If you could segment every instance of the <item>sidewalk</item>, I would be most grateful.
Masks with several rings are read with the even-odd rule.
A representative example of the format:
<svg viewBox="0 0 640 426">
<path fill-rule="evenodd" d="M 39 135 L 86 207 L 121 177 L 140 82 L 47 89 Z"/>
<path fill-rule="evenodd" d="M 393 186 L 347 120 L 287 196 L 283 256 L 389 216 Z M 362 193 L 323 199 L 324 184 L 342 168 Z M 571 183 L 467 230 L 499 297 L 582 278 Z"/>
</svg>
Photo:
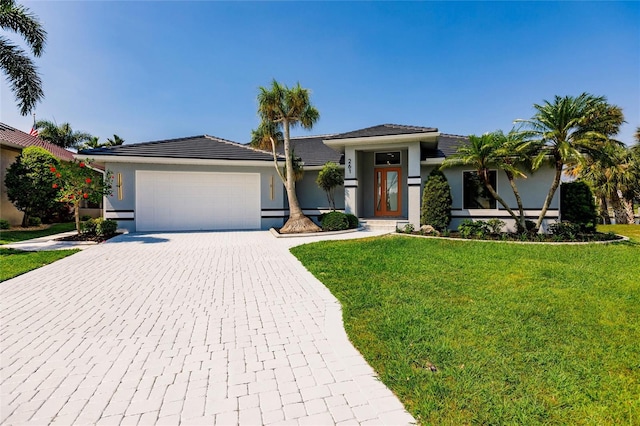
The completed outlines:
<svg viewBox="0 0 640 426">
<path fill-rule="evenodd" d="M 77 230 L 61 233 L 18 242 L 17 242 L 0 246 L 2 248 L 8 248 L 26 251 L 43 251 L 60 250 L 79 249 L 83 250 L 97 244 L 96 242 L 90 241 L 56 241 L 56 239 L 76 234 Z"/>
</svg>

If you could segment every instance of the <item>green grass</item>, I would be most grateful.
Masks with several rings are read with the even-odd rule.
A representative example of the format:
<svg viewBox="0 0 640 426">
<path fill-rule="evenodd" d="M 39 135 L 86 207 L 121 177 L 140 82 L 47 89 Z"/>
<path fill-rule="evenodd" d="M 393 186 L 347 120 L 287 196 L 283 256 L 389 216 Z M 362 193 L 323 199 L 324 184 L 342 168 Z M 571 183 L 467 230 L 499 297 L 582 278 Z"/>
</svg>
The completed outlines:
<svg viewBox="0 0 640 426">
<path fill-rule="evenodd" d="M 41 267 L 45 265 L 80 251 L 76 249 L 70 250 L 44 251 L 38 252 L 32 252 L 10 249 L 0 248 L 0 282 L 7 280 L 22 274 Z"/>
<path fill-rule="evenodd" d="M 26 240 L 55 234 L 75 230 L 75 225 L 74 221 L 69 223 L 52 224 L 49 228 L 38 230 L 0 230 L 0 245 L 8 244 Z"/>
<path fill-rule="evenodd" d="M 452 241 L 389 236 L 376 239 L 322 242 L 298 247 L 291 250 L 312 273 L 326 285 L 342 304 L 345 327 L 351 340 L 378 373 L 382 381 L 394 391 L 421 424 L 543 424 L 640 425 L 640 247 L 632 242 L 601 245 L 558 246 Z"/>
<path fill-rule="evenodd" d="M 602 232 L 611 232 L 629 237 L 631 241 L 636 243 L 640 243 L 640 225 L 630 224 L 632 225 L 598 225 L 597 231 Z"/>
</svg>

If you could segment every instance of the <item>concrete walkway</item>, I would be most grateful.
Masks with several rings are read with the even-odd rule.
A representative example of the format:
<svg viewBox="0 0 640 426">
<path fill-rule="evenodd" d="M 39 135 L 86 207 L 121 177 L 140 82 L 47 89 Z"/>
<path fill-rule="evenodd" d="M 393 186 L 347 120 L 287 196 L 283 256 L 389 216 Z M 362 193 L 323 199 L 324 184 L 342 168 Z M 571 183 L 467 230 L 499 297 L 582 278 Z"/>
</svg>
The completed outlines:
<svg viewBox="0 0 640 426">
<path fill-rule="evenodd" d="M 348 341 L 342 325 L 340 307 L 334 296 L 288 252 L 288 247 L 320 239 L 275 239 L 267 232 L 133 234 L 123 235 L 26 274 L 0 284 L 1 316 L 0 343 L 0 424 L 248 424 L 318 425 L 333 424 L 408 424 L 414 421 L 397 399 L 376 377 L 366 362 Z M 372 232 L 336 236 L 341 239 L 368 236 Z"/>
<path fill-rule="evenodd" d="M 0 246 L 3 248 L 9 248 L 27 251 L 46 251 L 72 249 L 79 249 L 83 250 L 97 244 L 96 242 L 86 241 L 56 241 L 56 239 L 77 234 L 76 230 L 66 232 L 27 240 L 26 240 Z"/>
</svg>

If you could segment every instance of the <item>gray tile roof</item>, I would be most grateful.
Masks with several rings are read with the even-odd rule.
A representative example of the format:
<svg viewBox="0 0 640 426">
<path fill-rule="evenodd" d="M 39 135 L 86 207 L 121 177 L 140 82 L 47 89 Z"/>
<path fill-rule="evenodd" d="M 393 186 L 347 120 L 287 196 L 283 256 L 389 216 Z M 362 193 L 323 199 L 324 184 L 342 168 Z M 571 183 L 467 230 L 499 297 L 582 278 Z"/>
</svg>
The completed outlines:
<svg viewBox="0 0 640 426">
<path fill-rule="evenodd" d="M 152 157 L 225 160 L 237 161 L 241 160 L 258 161 L 273 161 L 273 155 L 269 152 L 256 149 L 249 146 L 208 135 L 190 137 L 116 146 L 91 149 L 81 151 L 82 154 L 89 155 L 129 156 L 138 157 Z"/>
<path fill-rule="evenodd" d="M 391 124 L 384 124 L 335 135 L 324 139 L 338 139 L 353 138 L 366 137 L 385 136 L 410 134 L 427 133 L 438 132 L 437 128 L 414 126 Z"/>
<path fill-rule="evenodd" d="M 438 149 L 428 149 L 423 147 L 421 150 L 421 162 L 428 158 L 445 158 L 455 153 L 458 146 L 463 145 L 468 143 L 468 137 L 448 134 L 440 134 L 438 138 Z"/>
<path fill-rule="evenodd" d="M 321 166 L 330 161 L 339 164 L 344 164 L 344 155 L 334 150 L 323 143 L 323 141 L 332 135 L 316 135 L 318 136 L 299 137 L 291 138 L 291 142 L 294 152 L 297 157 L 301 158 L 305 166 Z M 281 144 L 277 149 L 280 154 L 284 154 L 284 149 Z"/>
</svg>

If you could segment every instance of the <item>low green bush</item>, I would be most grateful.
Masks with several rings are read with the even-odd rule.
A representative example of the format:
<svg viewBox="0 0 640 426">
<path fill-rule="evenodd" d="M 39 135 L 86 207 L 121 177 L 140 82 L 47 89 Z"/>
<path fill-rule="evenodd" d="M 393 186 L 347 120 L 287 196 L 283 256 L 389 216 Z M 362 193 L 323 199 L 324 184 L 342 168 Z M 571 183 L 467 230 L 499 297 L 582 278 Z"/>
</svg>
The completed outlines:
<svg viewBox="0 0 640 426">
<path fill-rule="evenodd" d="M 550 225 L 549 227 L 550 231 L 554 236 L 564 240 L 575 240 L 581 232 L 583 228 L 583 225 L 570 222 L 566 221 L 562 221 Z"/>
<path fill-rule="evenodd" d="M 463 238 L 478 237 L 482 237 L 486 236 L 489 232 L 489 227 L 486 222 L 482 221 L 474 221 L 470 219 L 464 219 L 458 227 L 458 231 Z"/>
<path fill-rule="evenodd" d="M 499 234 L 503 231 L 502 230 L 506 224 L 505 222 L 497 218 L 494 218 L 487 220 L 486 223 L 489 228 L 490 232 L 493 234 Z"/>
<path fill-rule="evenodd" d="M 530 220 L 525 220 L 525 223 L 526 229 L 522 229 L 521 225 L 517 222 L 517 233 L 520 234 L 533 234 L 537 233 L 537 228 L 535 222 L 534 222 Z"/>
<path fill-rule="evenodd" d="M 27 222 L 28 226 L 33 227 L 40 226 L 42 225 L 42 221 L 40 217 L 29 217 Z"/>
<path fill-rule="evenodd" d="M 332 211 L 323 215 L 322 220 L 322 231 L 334 231 L 345 230 L 349 228 L 349 221 L 347 217 L 344 213 L 336 211 Z"/>
<path fill-rule="evenodd" d="M 406 234 L 411 234 L 414 232 L 415 228 L 413 224 L 405 224 L 401 232 L 405 233 Z"/>
<path fill-rule="evenodd" d="M 91 217 L 93 216 L 88 215 L 84 215 L 82 216 L 81 216 L 80 220 L 83 221 L 87 221 L 93 218 Z"/>
<path fill-rule="evenodd" d="M 111 219 L 98 218 L 96 221 L 96 235 L 103 237 L 110 237 L 116 234 L 117 228 L 117 222 Z"/>
<path fill-rule="evenodd" d="M 10 229 L 10 224 L 8 220 L 4 219 L 0 219 L 0 229 L 7 230 L 5 229 Z"/>
<path fill-rule="evenodd" d="M 116 234 L 117 228 L 117 222 L 113 220 L 109 219 L 100 218 L 94 219 L 93 218 L 81 223 L 81 233 L 94 236 L 105 237 L 110 237 Z"/>
<path fill-rule="evenodd" d="M 359 224 L 359 220 L 358 220 L 357 216 L 356 216 L 352 214 L 346 214 L 347 219 L 349 223 L 349 229 L 354 229 L 358 228 Z"/>
</svg>

